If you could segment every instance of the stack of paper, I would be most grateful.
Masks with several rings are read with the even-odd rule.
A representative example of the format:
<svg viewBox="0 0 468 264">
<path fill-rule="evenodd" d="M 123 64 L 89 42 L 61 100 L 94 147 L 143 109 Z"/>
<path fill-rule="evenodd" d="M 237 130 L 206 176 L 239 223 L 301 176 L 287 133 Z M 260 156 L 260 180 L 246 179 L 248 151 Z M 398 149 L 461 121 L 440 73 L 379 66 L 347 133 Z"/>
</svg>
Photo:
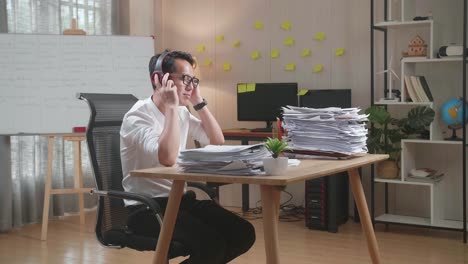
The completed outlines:
<svg viewBox="0 0 468 264">
<path fill-rule="evenodd" d="M 335 107 L 325 108 L 312 108 L 288 106 L 287 108 L 283 107 L 284 128 L 288 131 L 286 138 L 289 142 L 289 146 L 294 150 L 306 150 L 322 152 L 338 153 L 346 155 L 351 155 L 367 153 L 366 140 L 367 142 L 367 129 L 363 121 L 367 121 L 367 115 L 359 115 L 360 108 L 339 108 Z"/>
<path fill-rule="evenodd" d="M 191 149 L 181 151 L 179 158 L 178 165 L 184 172 L 216 174 L 237 175 L 257 175 L 262 173 L 261 169 L 263 165 L 262 160 L 267 157 L 271 157 L 271 153 L 262 144 L 250 145 L 242 145 L 228 146 L 230 145 L 219 146 L 209 145 L 203 148 Z"/>
</svg>

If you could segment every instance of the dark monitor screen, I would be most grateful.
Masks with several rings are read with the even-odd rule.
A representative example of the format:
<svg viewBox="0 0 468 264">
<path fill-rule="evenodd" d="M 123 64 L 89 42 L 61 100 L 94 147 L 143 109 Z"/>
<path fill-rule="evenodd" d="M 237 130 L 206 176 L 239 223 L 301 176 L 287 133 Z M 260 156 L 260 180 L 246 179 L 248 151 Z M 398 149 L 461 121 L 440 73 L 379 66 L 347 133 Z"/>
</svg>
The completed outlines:
<svg viewBox="0 0 468 264">
<path fill-rule="evenodd" d="M 297 93 L 298 87 L 298 83 L 255 83 L 255 90 L 243 91 L 241 93 L 238 89 L 237 97 L 237 113 L 238 121 L 275 121 L 276 117 L 280 117 L 281 111 L 281 107 L 287 105 L 298 106 L 298 98 Z M 244 84 L 238 84 L 238 88 L 239 90 L 239 86 Z"/>
<path fill-rule="evenodd" d="M 319 108 L 332 107 L 351 108 L 351 89 L 335 89 L 333 90 L 309 90 L 305 95 L 299 96 L 299 106 L 304 107 Z"/>
</svg>

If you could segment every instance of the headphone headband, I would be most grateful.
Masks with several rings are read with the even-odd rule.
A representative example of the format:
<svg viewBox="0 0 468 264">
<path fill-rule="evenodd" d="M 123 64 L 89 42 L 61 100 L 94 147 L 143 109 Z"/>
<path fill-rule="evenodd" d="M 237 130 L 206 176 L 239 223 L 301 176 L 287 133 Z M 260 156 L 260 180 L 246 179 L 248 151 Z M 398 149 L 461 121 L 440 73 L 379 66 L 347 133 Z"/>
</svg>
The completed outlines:
<svg viewBox="0 0 468 264">
<path fill-rule="evenodd" d="M 156 62 L 155 68 L 155 72 L 162 75 L 163 73 L 163 69 L 162 69 L 164 58 L 172 52 L 170 51 L 164 51 L 158 58 Z"/>
</svg>

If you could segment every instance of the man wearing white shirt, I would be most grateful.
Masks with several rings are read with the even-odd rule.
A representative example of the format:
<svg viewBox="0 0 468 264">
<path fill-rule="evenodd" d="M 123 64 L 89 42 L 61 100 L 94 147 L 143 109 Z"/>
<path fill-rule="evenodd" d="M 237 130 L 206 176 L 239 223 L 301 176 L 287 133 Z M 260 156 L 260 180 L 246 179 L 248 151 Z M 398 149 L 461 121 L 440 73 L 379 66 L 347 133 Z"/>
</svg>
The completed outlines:
<svg viewBox="0 0 468 264">
<path fill-rule="evenodd" d="M 158 76 L 155 71 L 156 64 L 161 53 L 152 57 L 149 64 L 149 70 L 154 91 L 151 97 L 137 102 L 125 116 L 121 127 L 120 136 L 122 166 L 124 177 L 122 184 L 126 191 L 146 194 L 152 196 L 161 206 L 165 210 L 169 194 L 172 184 L 171 180 L 131 177 L 129 173 L 132 170 L 161 166 L 171 166 L 175 165 L 179 152 L 186 148 L 187 139 L 189 135 L 203 144 L 210 144 L 219 145 L 225 143 L 221 128 L 208 108 L 206 100 L 200 94 L 199 79 L 194 76 L 195 61 L 190 54 L 178 51 L 166 51 L 161 58 L 163 76 Z M 247 221 L 227 210 L 210 200 L 197 200 L 189 195 L 185 195 L 181 202 L 173 236 L 173 240 L 178 241 L 188 248 L 191 256 L 182 263 L 226 263 L 249 250 L 255 240 L 255 232 L 253 226 Z M 129 227 L 136 235 L 157 236 L 159 232 L 159 226 L 155 217 L 145 209 L 143 205 L 133 201 L 124 201 L 132 213 L 128 223 Z M 186 108 L 190 103 L 198 113 L 200 120 L 192 115 Z"/>
</svg>

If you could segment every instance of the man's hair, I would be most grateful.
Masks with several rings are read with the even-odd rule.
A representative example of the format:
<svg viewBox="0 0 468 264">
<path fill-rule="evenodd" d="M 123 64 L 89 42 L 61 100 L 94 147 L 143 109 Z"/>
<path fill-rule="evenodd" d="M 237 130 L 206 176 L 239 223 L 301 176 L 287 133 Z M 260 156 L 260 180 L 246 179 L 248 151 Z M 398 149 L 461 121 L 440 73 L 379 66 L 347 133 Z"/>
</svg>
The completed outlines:
<svg viewBox="0 0 468 264">
<path fill-rule="evenodd" d="M 188 62 L 195 68 L 197 64 L 195 60 L 192 56 L 192 55 L 186 52 L 180 51 L 171 51 L 167 49 L 163 52 L 169 52 L 164 58 L 162 64 L 162 71 L 165 73 L 172 73 L 176 71 L 176 67 L 175 60 L 178 59 L 182 59 L 187 61 Z M 154 71 L 156 67 L 156 63 L 158 59 L 161 55 L 162 53 L 154 56 L 150 59 L 149 64 L 149 71 L 150 77 Z M 153 80 L 151 80 L 152 85 L 154 90 L 156 88 L 153 82 Z"/>
</svg>

